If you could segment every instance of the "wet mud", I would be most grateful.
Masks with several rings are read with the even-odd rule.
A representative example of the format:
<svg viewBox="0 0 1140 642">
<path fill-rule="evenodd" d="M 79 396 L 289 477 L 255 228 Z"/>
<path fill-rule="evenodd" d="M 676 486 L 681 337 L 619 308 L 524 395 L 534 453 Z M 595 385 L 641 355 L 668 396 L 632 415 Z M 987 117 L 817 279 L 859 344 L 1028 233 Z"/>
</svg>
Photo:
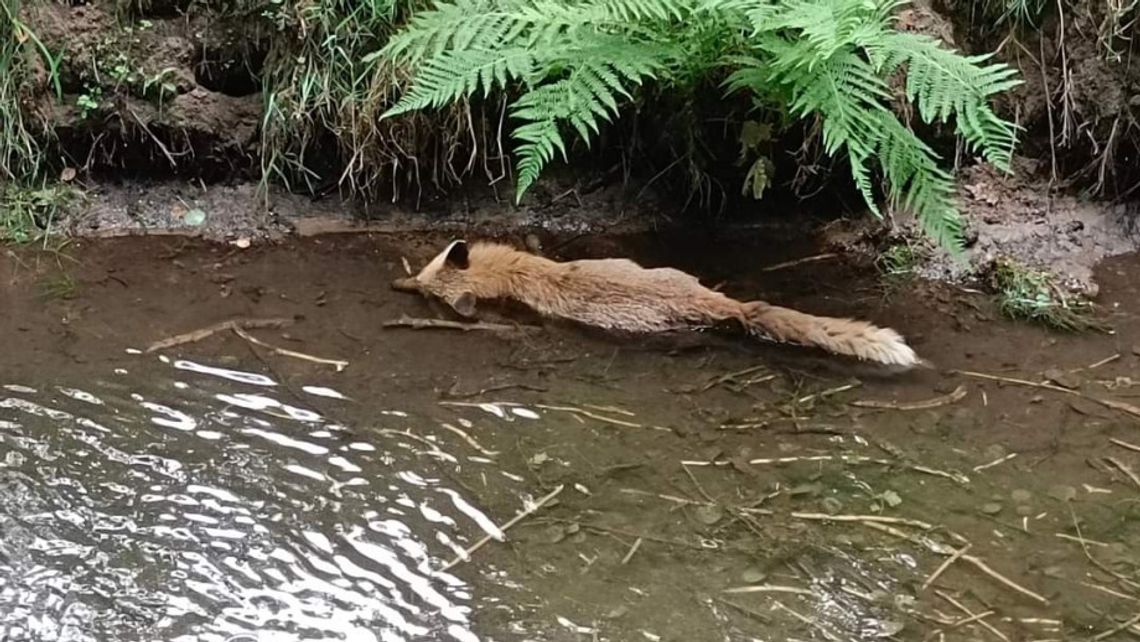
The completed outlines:
<svg viewBox="0 0 1140 642">
<path fill-rule="evenodd" d="M 761 299 L 818 314 L 856 316 L 899 329 L 936 368 L 898 376 L 801 349 L 747 344 L 706 335 L 632 341 L 550 324 L 530 331 L 481 332 L 383 327 L 399 317 L 440 318 L 443 309 L 387 285 L 437 252 L 447 236 L 387 234 L 322 236 L 244 248 L 173 237 L 76 241 L 63 255 L 8 249 L 0 259 L 0 476 L 0 637 L 13 640 L 251 639 L 512 640 L 969 640 L 1124 639 L 1138 633 L 1135 607 L 1140 585 L 1137 425 L 1140 331 L 1136 255 L 1106 260 L 1096 275 L 1114 334 L 1061 335 L 1003 321 L 985 297 L 946 285 L 917 282 L 885 287 L 876 275 L 836 258 L 767 269 L 820 251 L 811 244 L 730 240 L 691 233 L 544 239 L 545 250 L 564 259 L 620 255 L 689 271 L 735 297 Z M 254 344 L 230 330 L 148 353 L 150 343 L 236 319 L 283 319 L 284 327 L 250 328 Z M 503 532 L 502 526 L 529 506 L 535 510 Z M 265 345 L 347 365 L 298 358 Z"/>
</svg>

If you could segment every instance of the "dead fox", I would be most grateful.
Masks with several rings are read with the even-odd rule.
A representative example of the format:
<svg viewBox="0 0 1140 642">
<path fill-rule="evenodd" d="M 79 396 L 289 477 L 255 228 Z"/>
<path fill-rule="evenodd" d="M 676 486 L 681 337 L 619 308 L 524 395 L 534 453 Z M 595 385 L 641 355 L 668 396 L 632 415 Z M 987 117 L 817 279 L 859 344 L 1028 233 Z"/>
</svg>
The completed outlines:
<svg viewBox="0 0 1140 642">
<path fill-rule="evenodd" d="M 604 329 L 640 333 L 654 333 L 715 326 L 728 322 L 738 323 L 751 336 L 770 341 L 816 347 L 833 353 L 905 368 L 925 364 L 896 331 L 860 321 L 816 316 L 758 301 L 741 302 L 701 285 L 697 278 L 673 268 L 647 269 L 628 259 L 606 259 L 557 262 L 501 244 L 455 240 L 415 276 L 396 280 L 392 287 L 439 298 L 464 317 L 473 317 L 477 300 L 513 300 L 544 316 L 565 319 Z"/>
</svg>

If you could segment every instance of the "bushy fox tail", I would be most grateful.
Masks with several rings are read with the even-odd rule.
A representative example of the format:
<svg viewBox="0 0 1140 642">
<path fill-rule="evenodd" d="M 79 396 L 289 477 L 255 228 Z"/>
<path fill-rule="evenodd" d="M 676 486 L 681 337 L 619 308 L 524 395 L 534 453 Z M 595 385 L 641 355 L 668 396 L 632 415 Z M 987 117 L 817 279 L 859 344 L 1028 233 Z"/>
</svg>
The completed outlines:
<svg viewBox="0 0 1140 642">
<path fill-rule="evenodd" d="M 743 304 L 743 322 L 748 332 L 754 336 L 778 342 L 817 347 L 829 352 L 888 365 L 913 367 L 926 364 L 895 330 L 887 328 L 881 328 L 862 321 L 815 316 L 757 301 Z"/>
</svg>

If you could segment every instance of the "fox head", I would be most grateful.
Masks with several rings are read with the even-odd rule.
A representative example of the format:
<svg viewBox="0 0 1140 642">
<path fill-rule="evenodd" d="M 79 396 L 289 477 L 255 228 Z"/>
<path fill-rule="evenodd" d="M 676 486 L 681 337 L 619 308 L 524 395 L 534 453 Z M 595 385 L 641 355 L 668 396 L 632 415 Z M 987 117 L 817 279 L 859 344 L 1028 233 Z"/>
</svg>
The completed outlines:
<svg viewBox="0 0 1140 642">
<path fill-rule="evenodd" d="M 394 289 L 413 291 L 442 300 L 463 317 L 472 317 L 475 312 L 476 298 L 470 287 L 470 278 L 467 271 L 470 267 L 468 245 L 463 239 L 453 241 L 415 276 L 396 280 L 393 284 Z"/>
</svg>

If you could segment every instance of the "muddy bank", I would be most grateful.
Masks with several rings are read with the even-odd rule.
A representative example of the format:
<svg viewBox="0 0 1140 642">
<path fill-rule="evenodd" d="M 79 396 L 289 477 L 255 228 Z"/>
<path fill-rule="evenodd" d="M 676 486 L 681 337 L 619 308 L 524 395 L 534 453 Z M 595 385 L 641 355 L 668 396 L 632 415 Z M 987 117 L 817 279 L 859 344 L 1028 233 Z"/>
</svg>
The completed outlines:
<svg viewBox="0 0 1140 642">
<path fill-rule="evenodd" d="M 271 186 L 265 191 L 256 183 L 220 185 L 166 181 L 93 182 L 85 186 L 85 195 L 58 223 L 65 234 L 80 238 L 144 235 L 175 235 L 223 243 L 254 244 L 325 233 L 416 232 L 515 238 L 518 243 L 530 232 L 545 236 L 555 243 L 578 235 L 686 228 L 724 238 L 781 239 L 810 245 L 817 252 L 842 252 L 871 264 L 894 243 L 905 242 L 919 248 L 918 276 L 953 284 L 972 284 L 1000 256 L 1056 274 L 1071 290 L 1093 296 L 1098 292 L 1093 270 L 1102 260 L 1140 249 L 1140 211 L 1136 207 L 1055 194 L 1044 184 L 1018 175 L 1010 177 L 980 168 L 962 173 L 958 200 L 965 219 L 966 251 L 960 261 L 931 246 L 911 220 L 880 221 L 859 211 L 840 218 L 819 204 L 785 207 L 759 215 L 747 212 L 713 221 L 683 216 L 675 203 L 650 190 L 631 203 L 618 185 L 583 193 L 573 180 L 545 180 L 521 207 L 484 190 L 472 189 L 467 198 L 425 199 L 421 204 L 369 203 L 335 194 L 316 199 Z"/>
<path fill-rule="evenodd" d="M 75 241 L 70 262 L 24 250 L 0 255 L 0 333 L 14 338 L 0 360 L 0 442 L 6 450 L 0 508 L 5 568 L 21 579 L 0 600 L 19 618 L 59 624 L 75 639 L 213 638 L 270 631 L 320 640 L 363 629 L 424 641 L 470 632 L 480 639 L 598 640 L 847 639 L 983 639 L 983 620 L 1013 640 L 1086 638 L 1130 627 L 1139 568 L 1136 552 L 1135 417 L 1092 400 L 1135 401 L 1140 337 L 1136 256 L 1111 259 L 1096 274 L 1117 334 L 1064 337 L 1001 321 L 986 299 L 934 283 L 883 291 L 873 273 L 837 259 L 770 271 L 763 268 L 810 254 L 812 245 L 657 233 L 580 239 L 557 250 L 559 258 L 618 255 L 680 267 L 740 298 L 762 298 L 810 312 L 861 317 L 898 328 L 937 369 L 889 379 L 818 354 L 730 342 L 645 343 L 614 340 L 554 326 L 516 336 L 384 329 L 386 319 L 439 314 L 425 301 L 387 289 L 405 257 L 418 266 L 448 238 L 434 235 L 336 235 L 235 248 L 172 237 Z M 229 318 L 293 318 L 291 327 L 251 331 L 261 341 L 319 357 L 349 361 L 345 369 L 274 354 L 229 332 L 146 355 L 131 350 Z M 556 499 L 449 570 L 455 580 L 431 574 L 486 534 L 475 514 L 499 524 L 561 486 Z M 1031 380 L 1048 377 L 1081 395 L 965 377 L 957 369 Z M 51 575 L 25 572 L 42 566 L 69 582 L 71 603 L 53 601 Z M 950 554 L 969 544 L 964 557 L 939 570 Z"/>
</svg>

